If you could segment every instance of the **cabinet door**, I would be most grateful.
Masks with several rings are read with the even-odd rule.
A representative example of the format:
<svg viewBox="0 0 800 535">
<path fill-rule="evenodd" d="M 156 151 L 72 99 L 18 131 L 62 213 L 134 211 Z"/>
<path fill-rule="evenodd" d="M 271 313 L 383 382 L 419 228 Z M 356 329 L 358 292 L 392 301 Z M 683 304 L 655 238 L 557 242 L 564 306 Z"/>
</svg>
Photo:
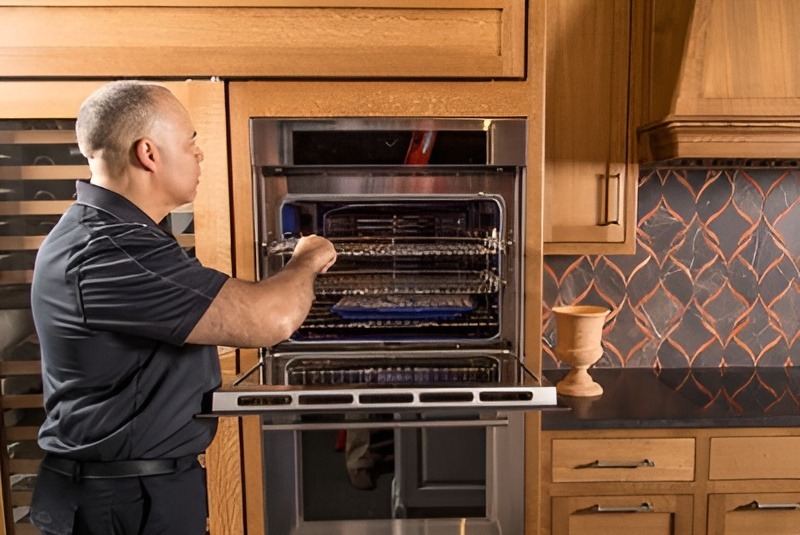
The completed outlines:
<svg viewBox="0 0 800 535">
<path fill-rule="evenodd" d="M 297 0 L 120 0 L 108 1 L 62 0 L 56 1 L 7 0 L 0 3 L 0 18 L 4 25 L 0 37 L 0 72 L 4 76 L 84 76 L 171 77 L 180 75 L 237 77 L 466 78 L 523 78 L 525 74 L 525 0 Z M 141 20 L 147 24 L 131 24 Z"/>
<path fill-rule="evenodd" d="M 545 119 L 545 177 L 544 230 L 545 253 L 616 253 L 633 252 L 635 245 L 635 216 L 637 169 L 632 152 L 631 120 L 629 116 L 631 32 L 631 8 L 629 0 L 548 0 L 546 33 L 547 45 Z"/>
<path fill-rule="evenodd" d="M 589 496 L 552 498 L 552 535 L 683 535 L 691 533 L 692 508 L 692 495 L 632 495 L 628 496 Z"/>
<path fill-rule="evenodd" d="M 759 494 L 717 494 L 709 496 L 708 511 L 708 535 L 750 535 L 760 533 L 774 535 L 795 535 L 800 525 L 800 493 L 761 493 Z"/>
<path fill-rule="evenodd" d="M 28 514 L 33 484 L 43 454 L 36 443 L 38 428 L 43 421 L 40 353 L 30 311 L 30 286 L 35 255 L 45 236 L 73 201 L 76 181 L 90 178 L 89 166 L 78 150 L 75 132 L 75 119 L 80 103 L 103 82 L 0 82 L 0 375 L 2 382 L 0 405 L 4 411 L 0 425 L 0 459 L 2 463 L 2 497 L 0 511 L 6 520 L 5 533 L 15 534 L 38 533 L 29 522 Z M 172 213 L 170 219 L 179 242 L 190 252 L 194 252 L 205 264 L 230 272 L 230 256 L 227 177 L 226 118 L 223 83 L 206 82 L 165 83 L 184 104 L 192 115 L 205 156 L 202 179 L 195 202 Z M 207 214 L 213 208 L 216 215 Z"/>
</svg>

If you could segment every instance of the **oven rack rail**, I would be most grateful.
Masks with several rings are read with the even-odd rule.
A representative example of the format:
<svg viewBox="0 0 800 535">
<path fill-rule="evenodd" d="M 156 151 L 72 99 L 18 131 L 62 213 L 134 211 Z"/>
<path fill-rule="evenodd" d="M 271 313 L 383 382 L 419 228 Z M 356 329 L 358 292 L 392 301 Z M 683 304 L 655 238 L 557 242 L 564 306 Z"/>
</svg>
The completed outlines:
<svg viewBox="0 0 800 535">
<path fill-rule="evenodd" d="M 324 273 L 317 277 L 315 284 L 316 295 L 375 295 L 398 294 L 492 294 L 498 292 L 502 280 L 497 274 L 487 270 L 482 271 L 442 271 L 424 274 L 391 271 L 379 272 L 353 271 L 339 271 Z"/>
</svg>

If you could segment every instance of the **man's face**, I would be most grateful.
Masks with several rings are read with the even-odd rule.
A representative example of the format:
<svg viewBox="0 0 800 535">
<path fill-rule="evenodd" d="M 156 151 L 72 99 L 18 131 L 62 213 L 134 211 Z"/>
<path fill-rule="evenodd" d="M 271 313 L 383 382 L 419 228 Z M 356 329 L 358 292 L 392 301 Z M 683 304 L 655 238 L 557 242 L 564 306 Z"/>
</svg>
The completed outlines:
<svg viewBox="0 0 800 535">
<path fill-rule="evenodd" d="M 167 202 L 172 206 L 177 207 L 193 201 L 195 197 L 201 172 L 200 163 L 203 159 L 203 154 L 197 143 L 195 130 L 187 111 L 176 99 L 170 99 L 160 103 L 160 114 L 153 127 L 152 138 L 157 145 L 162 159 L 159 175 L 159 189 L 165 193 Z"/>
</svg>

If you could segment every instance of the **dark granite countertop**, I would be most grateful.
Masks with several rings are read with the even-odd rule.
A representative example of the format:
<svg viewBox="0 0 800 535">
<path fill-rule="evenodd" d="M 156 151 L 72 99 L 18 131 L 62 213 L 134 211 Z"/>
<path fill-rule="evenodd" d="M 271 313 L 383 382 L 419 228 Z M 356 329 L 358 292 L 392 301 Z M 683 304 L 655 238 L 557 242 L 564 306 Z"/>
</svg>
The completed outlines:
<svg viewBox="0 0 800 535">
<path fill-rule="evenodd" d="M 800 368 L 786 367 L 734 368 L 666 369 L 658 370 L 647 368 L 591 368 L 590 375 L 605 389 L 601 396 L 593 398 L 559 396 L 559 404 L 572 409 L 561 411 L 544 411 L 541 426 L 546 430 L 610 429 L 621 428 L 778 427 L 800 426 Z M 544 376 L 554 384 L 566 374 L 567 370 L 544 370 Z"/>
</svg>

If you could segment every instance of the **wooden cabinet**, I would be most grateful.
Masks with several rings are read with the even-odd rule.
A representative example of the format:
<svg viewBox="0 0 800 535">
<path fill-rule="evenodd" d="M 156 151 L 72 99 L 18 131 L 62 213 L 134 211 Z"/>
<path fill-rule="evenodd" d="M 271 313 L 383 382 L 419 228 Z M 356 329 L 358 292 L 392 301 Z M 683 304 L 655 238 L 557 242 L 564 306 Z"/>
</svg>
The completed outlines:
<svg viewBox="0 0 800 535">
<path fill-rule="evenodd" d="M 636 208 L 638 170 L 634 148 L 636 119 L 634 115 L 637 86 L 635 82 L 640 58 L 638 51 L 640 3 L 627 0 L 547 0 L 546 49 L 544 222 L 544 254 L 631 253 L 635 247 Z"/>
<path fill-rule="evenodd" d="M 630 429 L 579 431 L 544 431 L 541 451 L 543 482 L 542 534 L 668 533 L 678 535 L 710 535 L 795 534 L 800 523 L 800 464 L 796 460 L 800 434 L 795 428 L 677 428 L 673 429 Z"/>
<path fill-rule="evenodd" d="M 43 421 L 40 352 L 30 312 L 30 285 L 35 254 L 45 236 L 73 201 L 76 180 L 89 179 L 89 167 L 78 150 L 74 127 L 76 114 L 82 101 L 103 82 L 0 82 L 0 326 L 0 377 L 2 381 L 0 400 L 3 416 L 0 426 L 0 461 L 2 469 L 2 499 L 0 505 L 6 533 L 19 535 L 38 532 L 27 521 L 33 483 L 43 454 L 36 443 L 39 424 Z M 192 115 L 206 159 L 202 165 L 203 175 L 195 202 L 171 214 L 173 227 L 181 244 L 208 265 L 230 272 L 230 225 L 228 216 L 226 118 L 223 85 L 219 82 L 165 82 Z M 212 455 L 207 461 L 213 465 L 218 462 Z"/>
<path fill-rule="evenodd" d="M 151 0 L 77 1 L 0 0 L 0 19 L 4 24 L 0 37 L 0 72 L 5 76 L 88 76 L 171 77 L 179 75 L 233 77 L 353 77 L 518 78 L 525 78 L 525 0 L 351 0 Z"/>
</svg>

